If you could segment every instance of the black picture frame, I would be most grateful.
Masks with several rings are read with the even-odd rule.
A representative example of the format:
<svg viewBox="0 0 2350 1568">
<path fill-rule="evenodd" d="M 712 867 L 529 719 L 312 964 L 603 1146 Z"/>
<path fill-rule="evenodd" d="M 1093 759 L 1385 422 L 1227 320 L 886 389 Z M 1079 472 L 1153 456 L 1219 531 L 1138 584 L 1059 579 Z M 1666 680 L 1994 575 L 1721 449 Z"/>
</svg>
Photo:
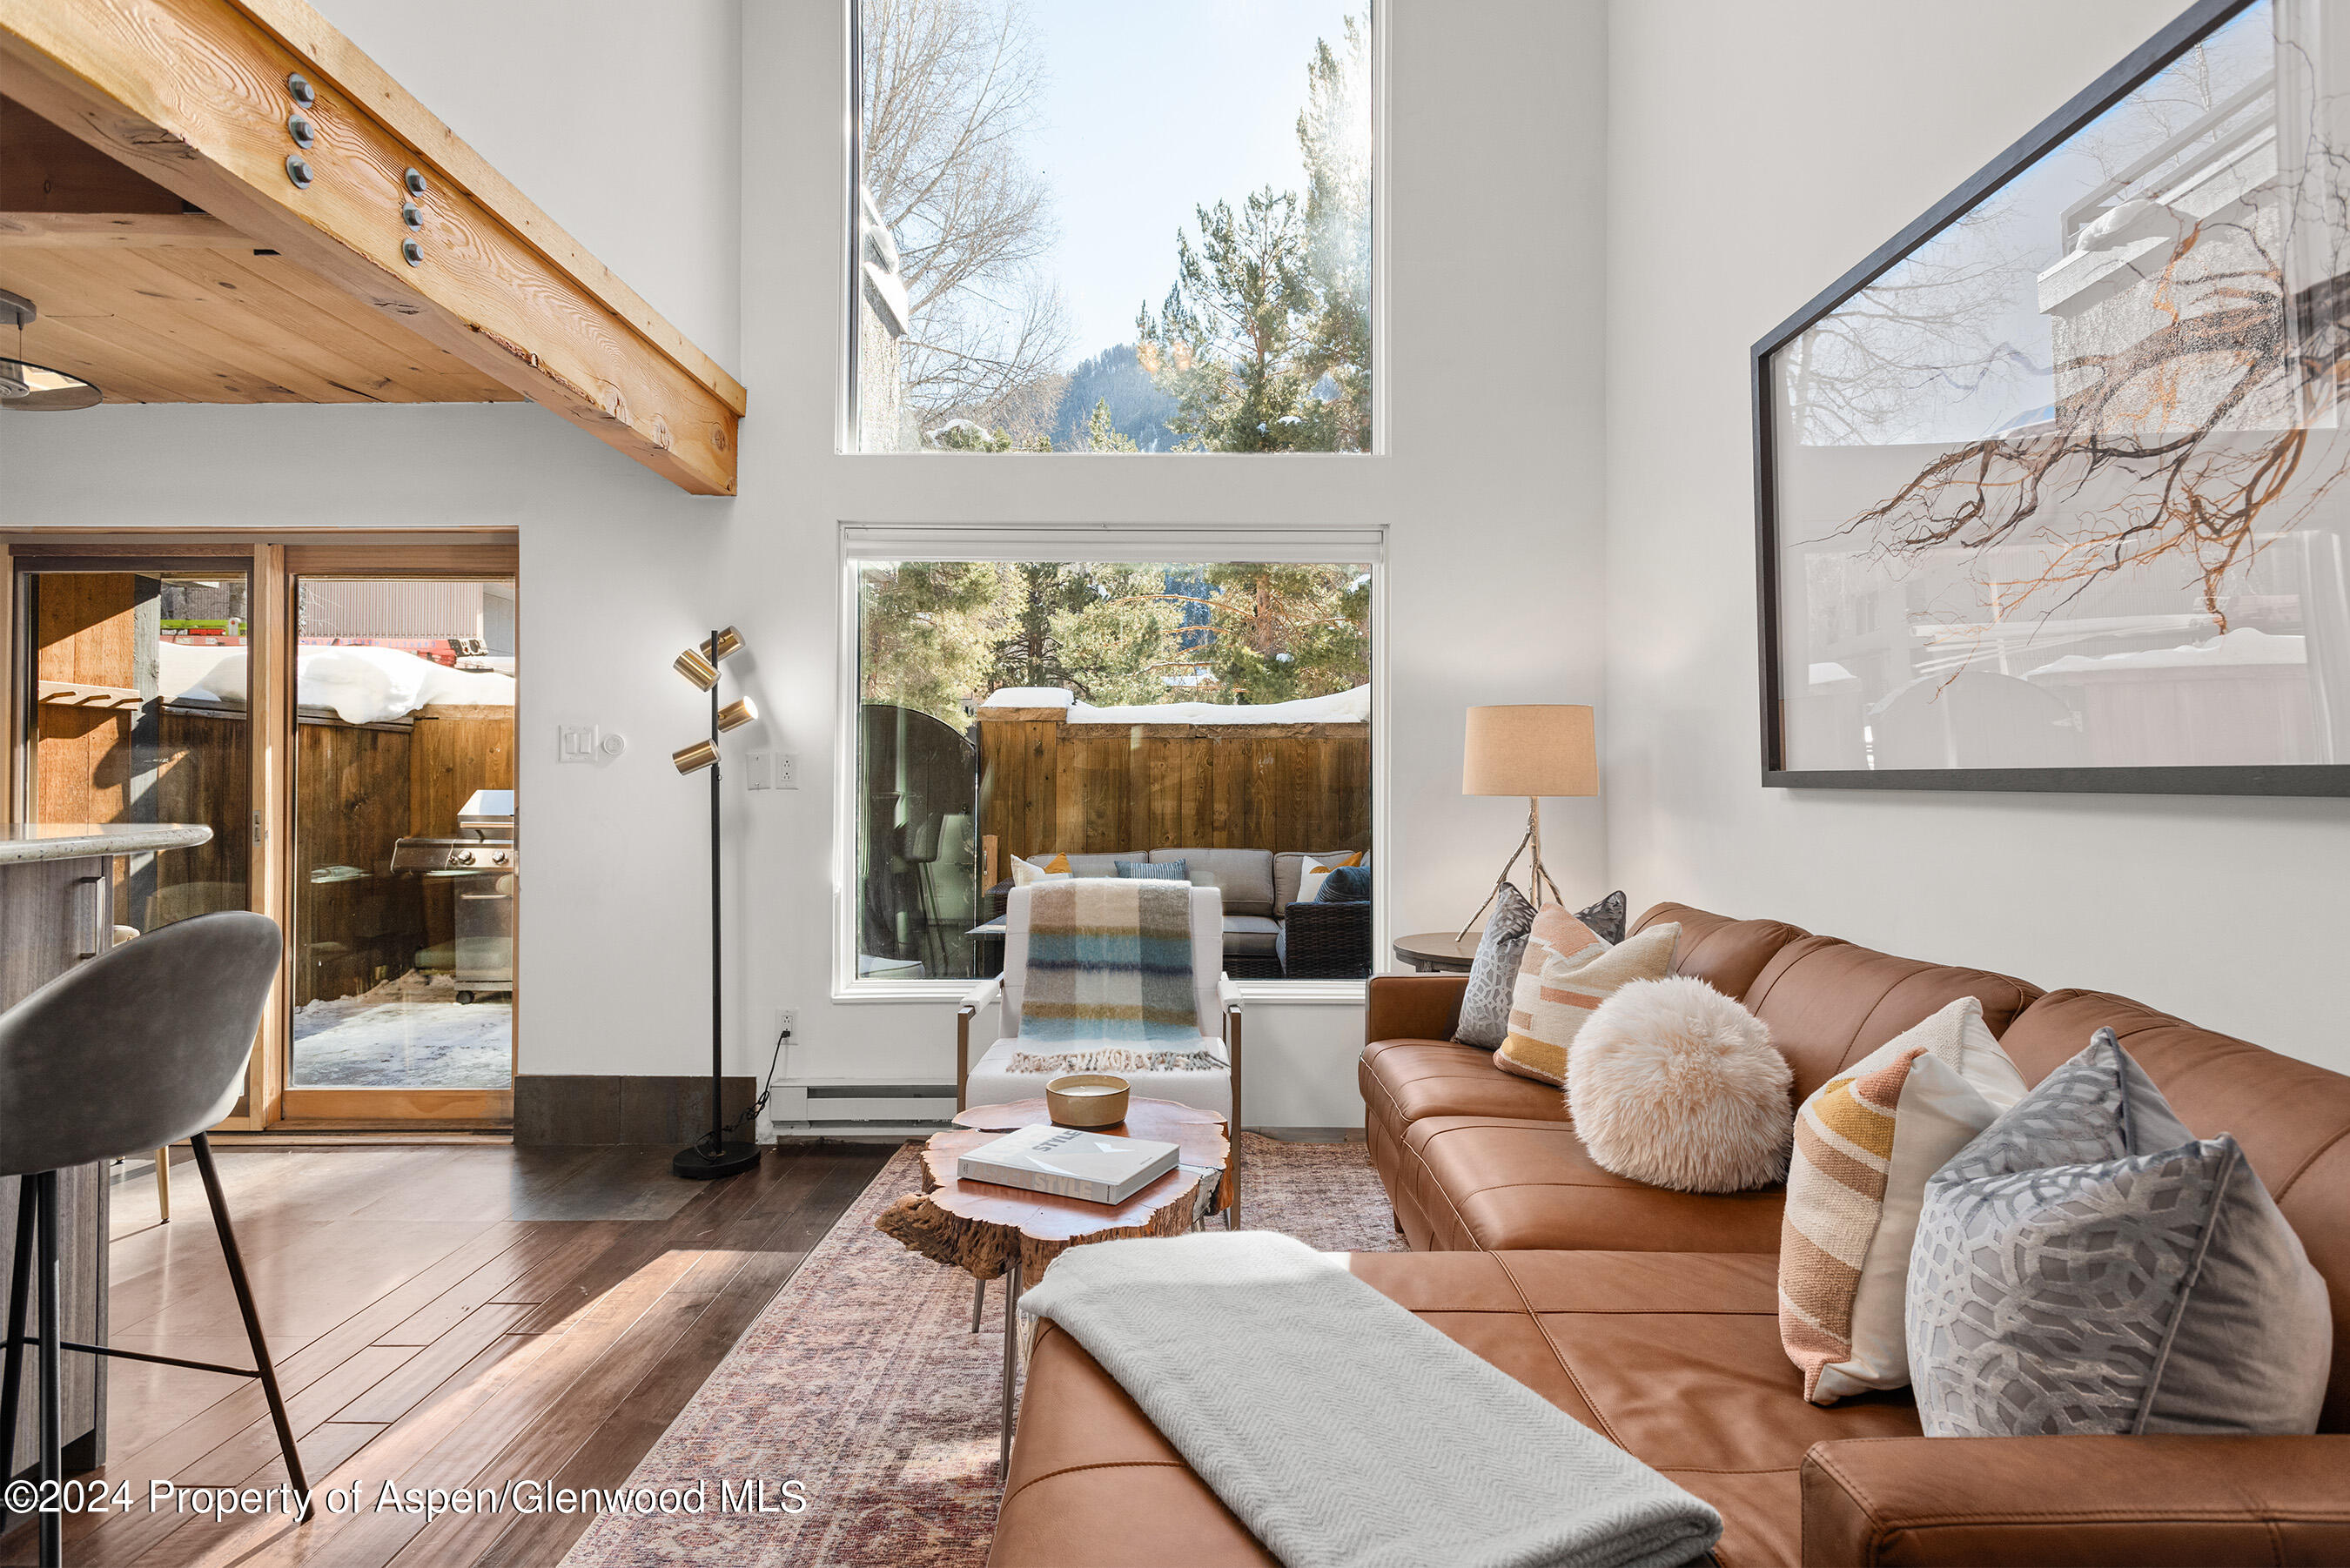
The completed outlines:
<svg viewBox="0 0 2350 1568">
<path fill-rule="evenodd" d="M 1785 788 L 2299 796 L 2350 796 L 2350 764 L 2288 763 L 2252 765 L 2108 766 L 1916 769 L 1790 769 L 1783 753 L 1781 621 L 1770 358 L 2158 73 L 2260 0 L 2200 0 L 1760 339 L 1751 351 L 1762 785 Z"/>
</svg>

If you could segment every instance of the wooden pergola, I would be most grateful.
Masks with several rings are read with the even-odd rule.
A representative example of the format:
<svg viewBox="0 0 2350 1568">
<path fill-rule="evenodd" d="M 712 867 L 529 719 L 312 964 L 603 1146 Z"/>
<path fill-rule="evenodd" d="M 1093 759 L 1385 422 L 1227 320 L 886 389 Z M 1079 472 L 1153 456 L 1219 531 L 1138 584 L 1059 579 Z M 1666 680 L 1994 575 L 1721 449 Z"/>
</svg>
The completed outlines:
<svg viewBox="0 0 2350 1568">
<path fill-rule="evenodd" d="M 34 299 L 42 313 L 25 331 L 25 357 L 93 381 L 114 401 L 537 401 L 695 494 L 733 494 L 744 389 L 302 0 L 0 0 L 0 286 Z"/>
</svg>

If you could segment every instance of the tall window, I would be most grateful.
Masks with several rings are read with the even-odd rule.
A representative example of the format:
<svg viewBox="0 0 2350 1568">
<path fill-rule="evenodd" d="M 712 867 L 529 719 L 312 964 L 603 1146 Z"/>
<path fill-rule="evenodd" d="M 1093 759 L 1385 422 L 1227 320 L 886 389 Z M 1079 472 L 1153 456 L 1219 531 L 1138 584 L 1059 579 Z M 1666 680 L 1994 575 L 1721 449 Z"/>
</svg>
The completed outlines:
<svg viewBox="0 0 2350 1568">
<path fill-rule="evenodd" d="M 850 446 L 866 452 L 1359 452 L 1372 449 L 1372 69 L 1371 0 L 1208 0 L 1176 12 L 1088 0 L 851 0 L 857 20 Z"/>
<path fill-rule="evenodd" d="M 1367 564 L 891 560 L 852 562 L 858 648 L 851 930 L 858 978 L 870 981 L 985 976 L 1002 968 L 1001 917 L 1010 888 L 1037 869 L 1113 877 L 1122 862 L 1184 863 L 1169 876 L 1220 888 L 1225 909 L 1224 971 L 1236 979 L 1358 979 L 1370 970 L 1372 576 Z M 1344 862 L 1354 871 L 1326 892 L 1324 871 Z"/>
</svg>

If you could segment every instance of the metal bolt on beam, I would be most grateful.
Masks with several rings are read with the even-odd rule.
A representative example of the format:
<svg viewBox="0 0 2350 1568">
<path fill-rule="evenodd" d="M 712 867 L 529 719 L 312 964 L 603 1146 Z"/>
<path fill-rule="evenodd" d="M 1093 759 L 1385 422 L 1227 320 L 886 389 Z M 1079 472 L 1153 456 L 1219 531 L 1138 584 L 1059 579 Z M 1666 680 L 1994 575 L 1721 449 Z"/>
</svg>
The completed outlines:
<svg viewBox="0 0 2350 1568">
<path fill-rule="evenodd" d="M 427 189 L 425 180 L 420 171 L 411 166 L 404 171 L 403 181 L 405 188 L 412 195 L 422 196 Z"/>
<path fill-rule="evenodd" d="M 315 177 L 311 166 L 300 155 L 288 155 L 285 161 L 285 169 L 290 182 L 298 189 L 307 189 L 312 184 Z"/>
<path fill-rule="evenodd" d="M 316 139 L 314 128 L 310 120 L 298 112 L 288 116 L 286 126 L 290 137 L 298 148 L 308 150 L 314 145 Z"/>
<path fill-rule="evenodd" d="M 315 88 L 306 77 L 297 72 L 289 75 L 286 80 L 289 95 L 296 105 L 306 109 L 315 106 L 317 95 Z"/>
<path fill-rule="evenodd" d="M 413 240 L 403 241 L 401 247 L 401 255 L 409 265 L 413 266 L 421 265 L 422 254 L 420 244 Z"/>
</svg>

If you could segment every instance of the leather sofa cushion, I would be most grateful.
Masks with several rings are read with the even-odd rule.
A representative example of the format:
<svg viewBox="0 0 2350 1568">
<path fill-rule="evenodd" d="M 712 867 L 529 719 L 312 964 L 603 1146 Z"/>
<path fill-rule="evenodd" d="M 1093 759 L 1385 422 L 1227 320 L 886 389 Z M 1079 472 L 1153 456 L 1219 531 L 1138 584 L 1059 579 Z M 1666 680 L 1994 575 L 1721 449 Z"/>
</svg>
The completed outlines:
<svg viewBox="0 0 2350 1568">
<path fill-rule="evenodd" d="M 1834 938 L 1804 935 L 1777 950 L 1743 997 L 1746 1007 L 1771 1027 L 1773 1041 L 1794 1067 L 1793 1099 L 1798 1105 L 1842 1069 L 1965 994 L 1981 1000 L 1985 1023 L 1994 1035 L 2003 1035 L 2014 1019 L 2041 994 L 2037 988 L 2011 977 L 1964 967 L 1937 965 L 1882 953 Z"/>
<path fill-rule="evenodd" d="M 1677 903 L 1664 903 L 1648 909 L 1631 927 L 1632 934 L 1657 923 L 1676 923 L 1681 928 L 1672 964 L 1673 974 L 1699 979 L 1733 999 L 1742 999 L 1771 959 L 1785 945 L 1809 934 L 1783 921 L 1766 919 L 1734 919 Z"/>
<path fill-rule="evenodd" d="M 1614 1175 L 1595 1164 L 1571 1125 L 1562 1121 L 1431 1116 L 1413 1121 L 1403 1134 L 1402 1174 L 1436 1248 L 1495 1251 L 1560 1249 L 1768 1253 L 1776 1259 L 1783 1206 L 1783 1189 L 1776 1186 L 1741 1195 L 1704 1195 L 1672 1191 Z"/>
<path fill-rule="evenodd" d="M 1353 1254 L 1353 1272 L 1462 1345 L 1721 1510 L 1728 1525 L 1717 1554 L 1723 1568 L 1797 1563 L 1801 1556 L 1800 1464 L 1812 1443 L 1833 1438 L 1917 1436 L 1915 1411 L 1897 1399 L 1856 1400 L 1825 1409 L 1802 1400 L 1799 1376 L 1778 1345 L 1774 1259 L 1756 1254 L 1626 1252 L 1490 1254 Z M 1072 1543 L 1082 1542 L 1084 1561 L 1114 1568 L 1273 1563 L 1115 1384 L 1067 1335 L 1047 1325 L 1036 1340 L 993 1555 L 992 1568 L 1035 1568 L 1069 1562 Z"/>
<path fill-rule="evenodd" d="M 1399 1135 L 1404 1124 L 1427 1116 L 1466 1116 L 1565 1121 L 1568 1116 L 1564 1095 L 1559 1089 L 1501 1071 L 1493 1065 L 1492 1051 L 1446 1041 L 1403 1039 L 1377 1042 L 1367 1046 L 1359 1059 L 1358 1075 L 1369 1116 L 1387 1121 Z"/>
<path fill-rule="evenodd" d="M 1268 954 L 1275 952 L 1280 925 L 1270 917 L 1226 913 L 1222 921 L 1224 950 L 1229 953 Z"/>
<path fill-rule="evenodd" d="M 1271 918 L 1275 912 L 1272 851 L 1248 848 L 1170 847 L 1150 850 L 1149 859 L 1155 864 L 1179 860 L 1186 861 L 1188 879 L 1195 886 L 1213 885 L 1221 891 L 1226 914 Z"/>
</svg>

